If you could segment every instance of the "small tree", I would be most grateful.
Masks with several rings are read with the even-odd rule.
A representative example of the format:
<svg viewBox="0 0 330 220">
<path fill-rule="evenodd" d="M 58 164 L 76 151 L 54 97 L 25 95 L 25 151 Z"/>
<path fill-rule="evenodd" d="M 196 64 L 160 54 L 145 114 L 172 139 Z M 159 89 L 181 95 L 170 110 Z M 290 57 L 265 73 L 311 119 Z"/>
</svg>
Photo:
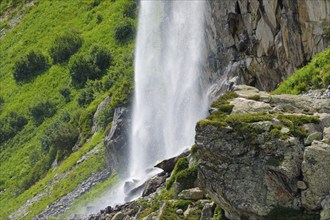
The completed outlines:
<svg viewBox="0 0 330 220">
<path fill-rule="evenodd" d="M 99 69 L 103 71 L 105 70 L 111 65 L 112 61 L 112 56 L 109 50 L 104 47 L 98 46 L 100 45 L 96 45 L 91 48 L 90 56 L 92 57 L 93 61 L 94 64 L 99 67 Z"/>
<path fill-rule="evenodd" d="M 14 69 L 13 74 L 14 78 L 17 82 L 20 81 L 27 81 L 31 79 L 39 74 L 48 68 L 48 61 L 46 56 L 44 55 L 39 51 L 30 51 L 29 53 L 22 57 L 17 60 L 14 65 Z"/>
<path fill-rule="evenodd" d="M 48 101 L 44 102 L 40 102 L 35 105 L 31 108 L 30 109 L 30 114 L 32 115 L 34 124 L 38 126 L 47 118 L 48 118 L 54 115 L 56 111 L 56 109 L 55 105 Z"/>
<path fill-rule="evenodd" d="M 135 28 L 133 24 L 129 22 L 125 22 L 121 24 L 115 29 L 115 38 L 118 43 L 126 43 L 134 38 L 135 30 Z"/>
<path fill-rule="evenodd" d="M 97 78 L 101 75 L 101 71 L 94 63 L 92 59 L 89 55 L 85 54 L 80 54 L 73 56 L 69 63 L 69 69 L 73 84 L 77 87 L 79 88 L 83 87 L 88 79 L 89 79 L 93 80 Z"/>
<path fill-rule="evenodd" d="M 50 49 L 50 54 L 54 62 L 55 63 L 59 63 L 67 61 L 72 55 L 78 51 L 78 50 L 82 45 L 82 40 L 78 33 L 73 31 L 68 31 L 58 36 L 57 36 L 54 41 L 53 45 Z"/>
</svg>

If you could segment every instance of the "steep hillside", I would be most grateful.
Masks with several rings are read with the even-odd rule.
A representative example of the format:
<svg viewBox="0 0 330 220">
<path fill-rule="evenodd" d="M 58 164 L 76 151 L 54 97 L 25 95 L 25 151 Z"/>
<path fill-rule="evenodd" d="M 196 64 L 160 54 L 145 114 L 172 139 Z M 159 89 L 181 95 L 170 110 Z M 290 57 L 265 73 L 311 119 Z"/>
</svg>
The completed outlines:
<svg viewBox="0 0 330 220">
<path fill-rule="evenodd" d="M 87 177 L 105 167 L 102 139 L 106 130 L 110 128 L 113 112 L 116 107 L 127 104 L 133 87 L 133 55 L 137 8 L 135 1 L 124 0 L 110 1 L 95 0 L 67 1 L 40 0 L 31 2 L 29 9 L 13 29 L 8 28 L 5 36 L 1 39 L 0 76 L 0 164 L 1 170 L 0 174 L 1 208 L 0 219 L 5 218 L 28 200 L 44 191 L 45 187 L 49 186 L 47 197 L 42 197 L 25 211 L 25 218 L 30 218 L 42 210 L 49 204 L 72 190 Z M 9 15 L 14 16 L 12 12 L 24 7 L 26 1 L 1 1 L 1 16 Z M 112 97 L 95 120 L 98 125 L 98 132 L 92 137 L 93 116 L 98 105 L 108 96 Z M 78 160 L 96 146 L 100 147 L 97 153 L 78 164 Z"/>
</svg>

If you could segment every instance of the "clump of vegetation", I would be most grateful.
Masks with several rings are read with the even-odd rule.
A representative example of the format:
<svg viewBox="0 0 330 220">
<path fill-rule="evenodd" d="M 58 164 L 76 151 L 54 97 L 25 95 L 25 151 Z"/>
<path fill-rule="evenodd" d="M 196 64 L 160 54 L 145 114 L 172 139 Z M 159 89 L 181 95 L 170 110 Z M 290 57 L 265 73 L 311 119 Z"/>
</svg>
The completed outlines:
<svg viewBox="0 0 330 220">
<path fill-rule="evenodd" d="M 166 188 L 168 191 L 171 188 L 175 180 L 178 173 L 189 168 L 189 163 L 188 159 L 184 157 L 185 158 L 180 158 L 177 162 L 175 166 L 173 171 L 172 172 L 170 179 L 167 181 Z"/>
<path fill-rule="evenodd" d="M 123 13 L 124 15 L 125 16 L 131 18 L 136 18 L 137 14 L 137 5 L 136 1 L 129 1 L 126 5 L 126 6 Z"/>
<path fill-rule="evenodd" d="M 26 124 L 27 126 L 28 120 L 22 115 L 20 115 L 14 112 L 10 112 L 4 119 L 0 120 L 0 144 L 8 140 L 16 135 L 17 133 L 23 129 Z M 1 146 L 1 150 L 3 150 L 2 148 Z"/>
<path fill-rule="evenodd" d="M 175 181 L 179 183 L 182 188 L 182 189 L 186 189 L 193 188 L 194 186 L 194 182 L 196 181 L 197 177 L 197 166 L 192 166 L 187 169 L 181 171 L 176 174 L 176 176 Z"/>
<path fill-rule="evenodd" d="M 78 54 L 74 56 L 70 59 L 69 65 L 69 69 L 73 84 L 79 88 L 83 87 L 88 80 L 94 80 L 100 78 L 104 73 L 105 75 L 106 69 L 110 66 L 112 59 L 110 52 L 106 48 L 98 46 L 94 46 L 88 54 L 86 53 Z"/>
<path fill-rule="evenodd" d="M 46 56 L 39 51 L 36 51 L 32 50 L 27 54 L 22 57 L 19 58 L 14 64 L 13 76 L 17 83 L 18 82 L 23 82 L 28 81 L 32 79 L 36 76 L 45 71 L 48 67 L 49 66 L 48 61 Z"/>
<path fill-rule="evenodd" d="M 260 95 L 255 95 L 251 96 L 247 97 L 247 98 L 253 100 L 258 101 L 262 98 L 261 97 Z"/>
<path fill-rule="evenodd" d="M 289 115 L 280 114 L 277 118 L 286 126 L 290 129 L 290 133 L 295 136 L 302 137 L 302 138 L 307 137 L 307 132 L 301 126 L 301 125 L 309 123 L 318 123 L 320 122 L 319 118 L 315 116 L 297 115 Z"/>
<path fill-rule="evenodd" d="M 218 109 L 223 105 L 229 105 L 229 100 L 231 100 L 238 97 L 238 94 L 234 92 L 228 92 L 218 98 L 217 101 L 213 102 L 211 106 L 211 107 L 215 108 L 219 108 Z"/>
<path fill-rule="evenodd" d="M 327 88 L 330 84 L 330 49 L 328 49 L 316 55 L 309 64 L 305 66 L 296 72 L 286 80 L 282 83 L 280 85 L 273 93 L 276 94 L 300 94 L 312 89 L 318 89 Z"/>
<path fill-rule="evenodd" d="M 67 61 L 72 55 L 78 51 L 78 50 L 82 45 L 82 40 L 78 32 L 76 31 L 68 31 L 56 36 L 52 46 L 49 51 L 54 63 L 61 63 Z"/>
<path fill-rule="evenodd" d="M 29 111 L 32 117 L 32 119 L 35 125 L 39 126 L 45 119 L 51 117 L 55 114 L 56 110 L 56 106 L 52 103 L 50 101 L 46 101 L 44 102 L 40 102 L 35 104 Z"/>
<path fill-rule="evenodd" d="M 134 25 L 130 22 L 124 22 L 120 24 L 119 24 L 115 30 L 115 38 L 117 42 L 122 44 L 126 43 L 134 38 L 135 33 L 135 29 Z"/>
</svg>

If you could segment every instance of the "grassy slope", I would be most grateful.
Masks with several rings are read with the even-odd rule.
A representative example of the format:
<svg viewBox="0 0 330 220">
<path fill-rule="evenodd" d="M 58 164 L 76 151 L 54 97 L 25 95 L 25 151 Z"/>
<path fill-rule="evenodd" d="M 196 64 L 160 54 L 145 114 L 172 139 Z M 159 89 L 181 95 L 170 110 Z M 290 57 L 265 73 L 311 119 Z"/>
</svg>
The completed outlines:
<svg viewBox="0 0 330 220">
<path fill-rule="evenodd" d="M 126 0 L 109 1 L 83 0 L 74 1 L 54 0 L 40 0 L 36 4 L 16 27 L 1 40 L 0 47 L 1 52 L 0 59 L 0 97 L 5 101 L 0 107 L 0 120 L 7 116 L 10 112 L 15 112 L 28 118 L 30 122 L 17 135 L 1 145 L 0 162 L 1 169 L 0 176 L 0 187 L 1 193 L 0 204 L 1 210 L 0 219 L 4 218 L 14 211 L 35 195 L 43 190 L 44 186 L 48 184 L 56 174 L 70 172 L 71 176 L 59 182 L 59 188 L 51 193 L 50 197 L 37 203 L 30 211 L 28 218 L 39 212 L 51 202 L 73 189 L 79 182 L 104 166 L 104 157 L 90 159 L 78 166 L 74 166 L 76 161 L 85 153 L 101 142 L 104 133 L 101 132 L 77 152 L 73 154 L 58 167 L 50 170 L 44 178 L 27 190 L 23 192 L 21 180 L 35 169 L 35 162 L 30 161 L 32 157 L 37 155 L 37 159 L 41 160 L 47 156 L 42 153 L 40 141 L 48 126 L 60 118 L 65 114 L 69 114 L 73 123 L 79 126 L 78 121 L 84 120 L 78 117 L 84 115 L 86 111 L 94 112 L 98 104 L 108 95 L 116 96 L 112 107 L 125 103 L 132 88 L 132 60 L 134 45 L 133 41 L 123 44 L 117 43 L 114 37 L 114 30 L 122 20 L 127 20 L 135 24 L 135 20 L 124 16 L 123 12 L 130 1 Z M 30 82 L 17 85 L 12 75 L 13 64 L 19 57 L 32 49 L 37 49 L 47 54 L 56 34 L 70 29 L 79 30 L 83 39 L 83 45 L 78 52 L 88 51 L 95 44 L 101 44 L 109 48 L 115 60 L 107 75 L 121 72 L 113 86 L 108 90 L 102 90 L 95 93 L 95 101 L 85 108 L 80 107 L 75 100 L 82 91 L 71 86 L 71 80 L 68 69 L 67 63 L 53 65 L 47 71 Z M 41 100 L 49 100 L 56 104 L 57 112 L 53 117 L 47 119 L 38 127 L 31 122 L 31 117 L 28 112 L 31 106 Z M 70 88 L 71 96 L 71 102 L 66 102 L 58 90 L 65 87 Z M 100 4 L 95 6 L 94 2 L 100 2 Z M 103 83 L 105 77 L 99 81 Z M 4 5 L 9 1 L 3 1 Z M 122 82 L 126 82 L 124 88 Z"/>
<path fill-rule="evenodd" d="M 325 51 L 321 52 L 314 57 L 311 62 L 296 72 L 286 80 L 280 84 L 280 86 L 272 93 L 277 94 L 300 94 L 306 92 L 311 89 L 323 89 L 327 88 L 330 84 L 330 49 L 326 49 Z"/>
</svg>

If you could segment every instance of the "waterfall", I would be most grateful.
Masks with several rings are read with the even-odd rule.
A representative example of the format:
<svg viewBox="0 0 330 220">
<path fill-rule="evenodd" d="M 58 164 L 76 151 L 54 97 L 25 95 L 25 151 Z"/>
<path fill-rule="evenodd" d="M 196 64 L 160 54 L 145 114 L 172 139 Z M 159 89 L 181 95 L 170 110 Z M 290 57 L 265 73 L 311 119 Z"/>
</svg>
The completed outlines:
<svg viewBox="0 0 330 220">
<path fill-rule="evenodd" d="M 205 55 L 202 55 L 205 50 L 204 27 L 204 7 L 205 1 L 194 0 L 188 1 L 141 1 L 135 59 L 135 91 L 132 118 L 132 127 L 130 141 L 130 164 L 128 164 L 128 177 L 101 197 L 95 205 L 94 212 L 106 205 L 114 206 L 136 198 L 141 194 L 140 187 L 147 178 L 153 175 L 158 171 L 150 171 L 157 161 L 169 158 L 180 153 L 186 148 L 191 147 L 194 142 L 195 126 L 197 121 L 207 116 L 208 100 L 207 96 L 208 84 L 202 78 L 202 65 L 205 61 Z"/>
<path fill-rule="evenodd" d="M 145 177 L 145 169 L 151 167 L 158 161 L 174 156 L 193 144 L 196 122 L 206 116 L 208 103 L 207 96 L 207 85 L 202 78 L 201 66 L 204 62 L 202 54 L 204 47 L 204 7 L 205 1 L 141 1 L 135 59 L 135 91 L 132 121 L 132 129 L 130 141 L 130 152 L 131 150 L 129 169 L 130 176 Z"/>
</svg>

